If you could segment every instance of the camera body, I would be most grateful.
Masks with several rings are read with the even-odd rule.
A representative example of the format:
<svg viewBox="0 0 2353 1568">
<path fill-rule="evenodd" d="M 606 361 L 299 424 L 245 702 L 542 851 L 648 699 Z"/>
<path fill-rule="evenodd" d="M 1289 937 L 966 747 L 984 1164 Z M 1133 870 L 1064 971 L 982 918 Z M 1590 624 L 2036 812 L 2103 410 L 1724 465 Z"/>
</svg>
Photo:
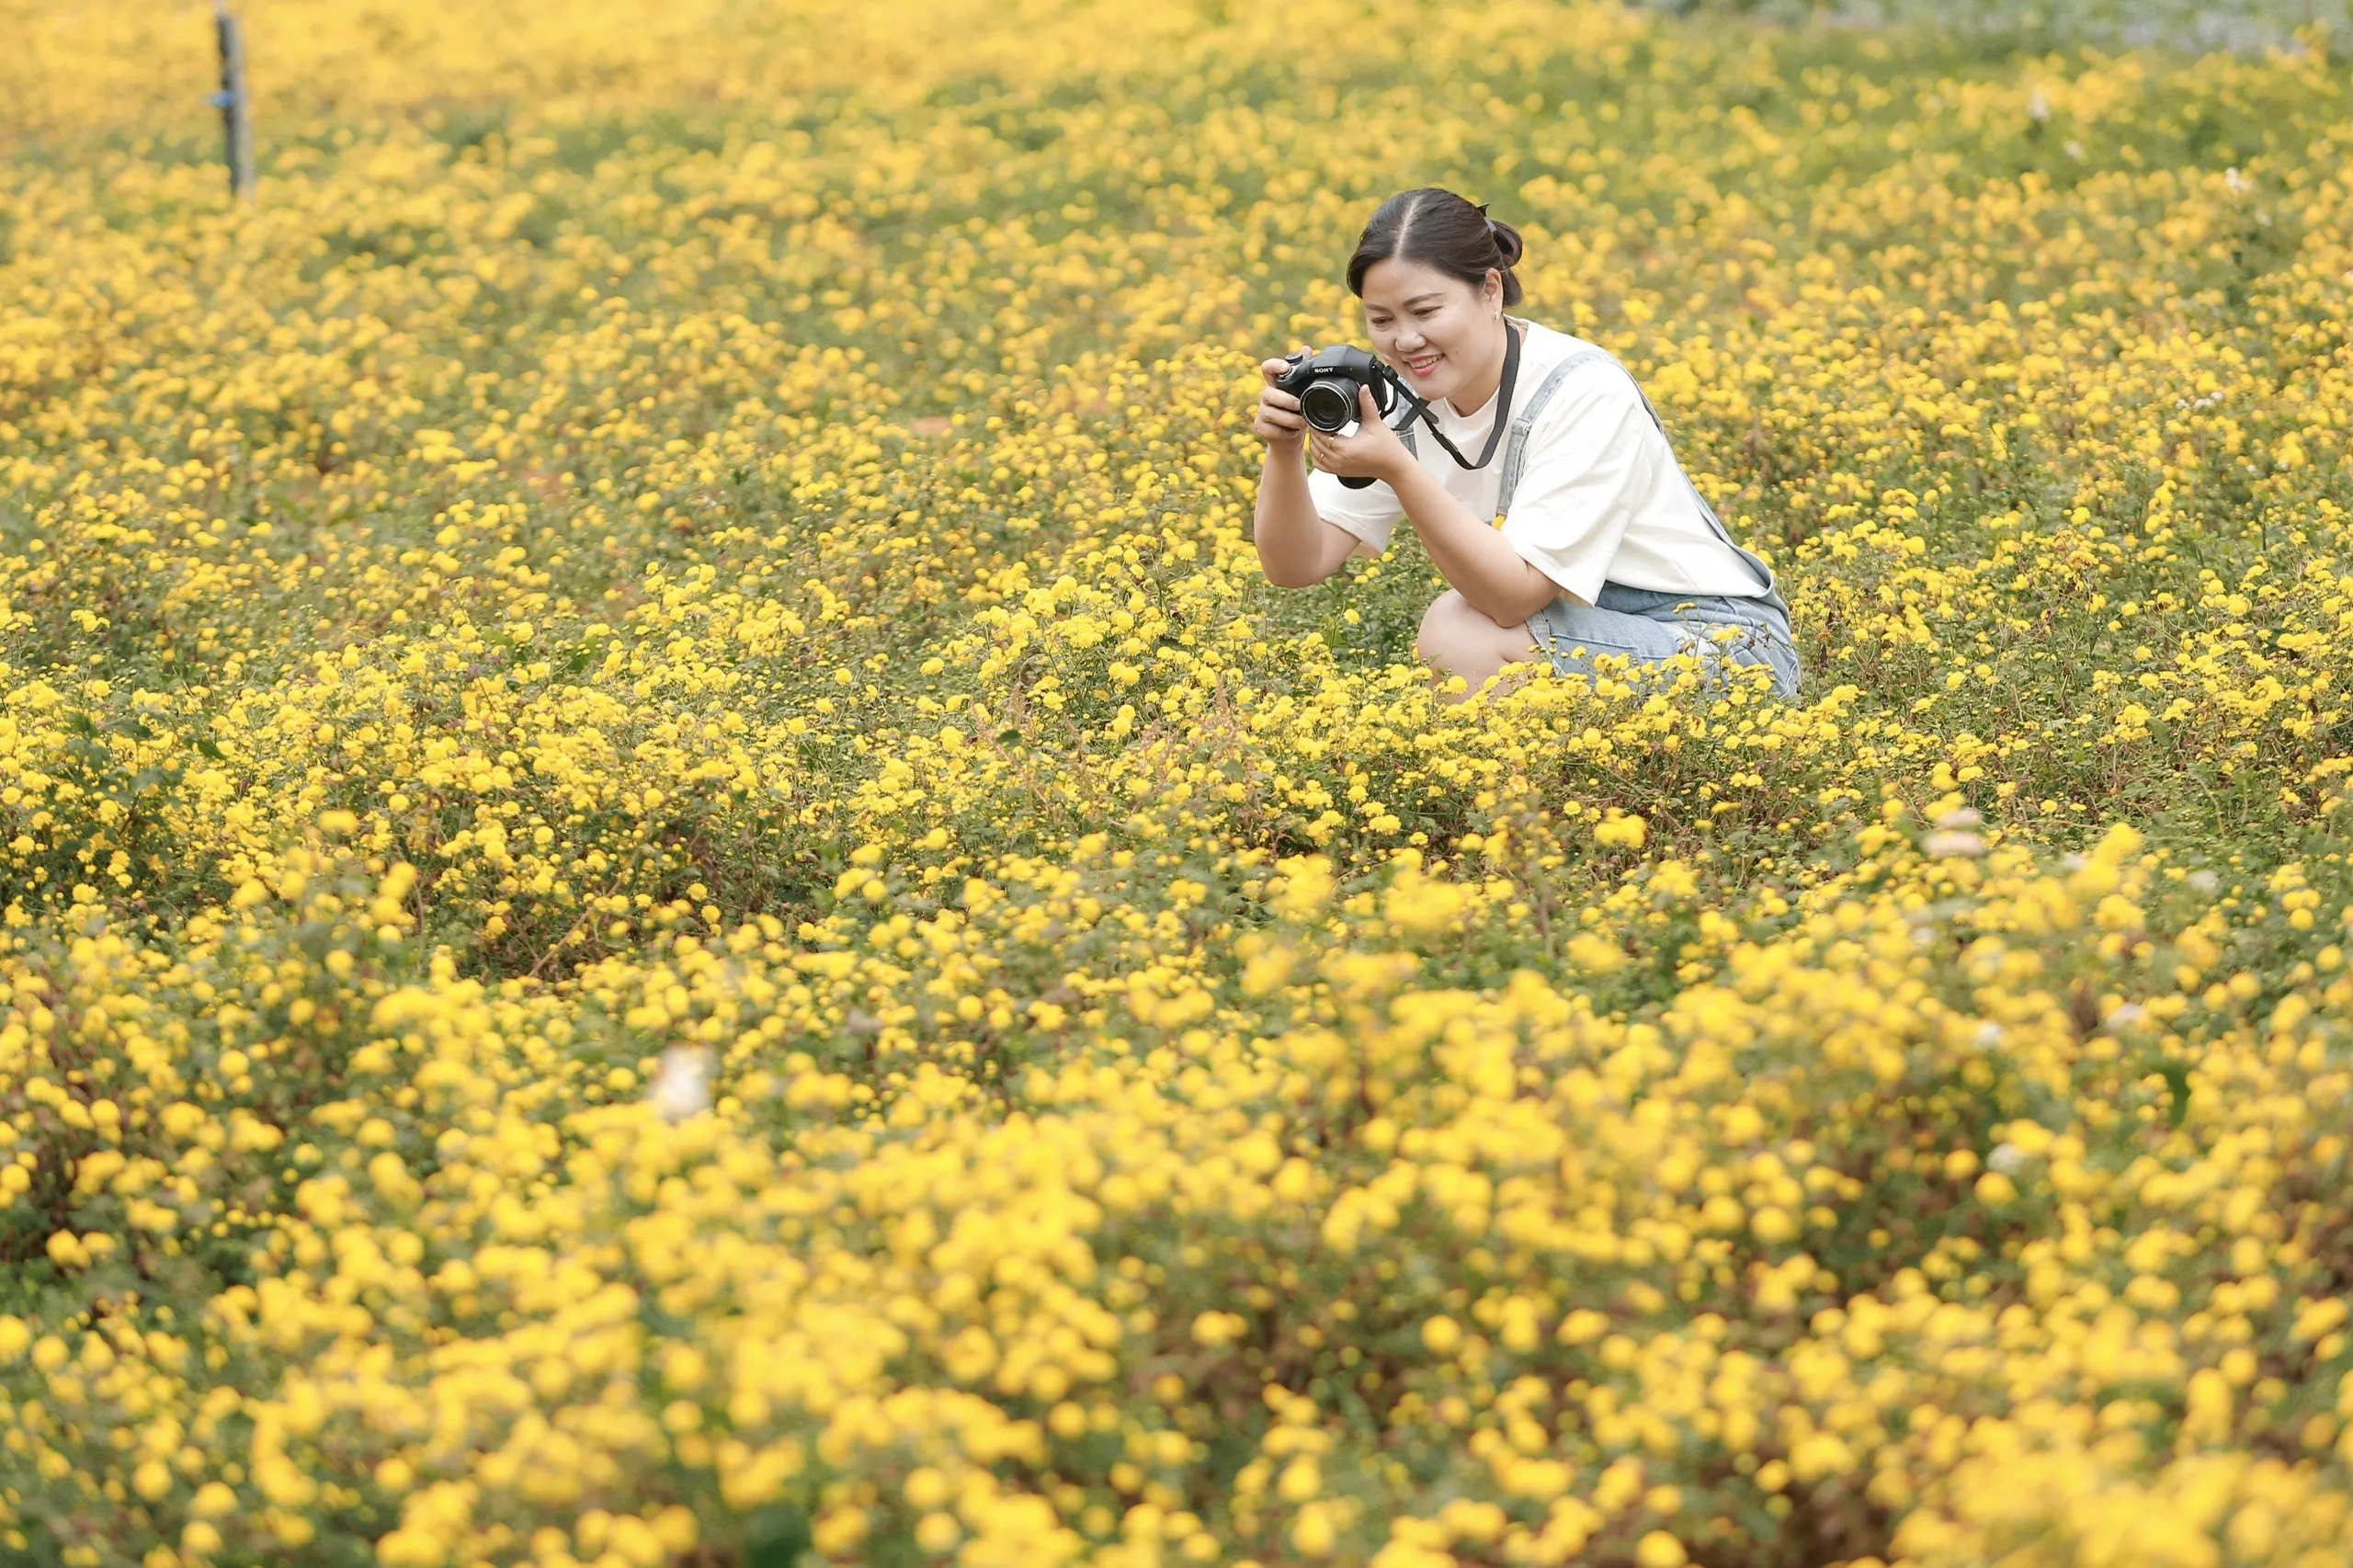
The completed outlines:
<svg viewBox="0 0 2353 1568">
<path fill-rule="evenodd" d="M 1359 419 L 1359 389 L 1372 387 L 1376 406 L 1384 419 L 1398 406 L 1397 385 L 1394 373 L 1372 353 L 1352 346 L 1337 345 L 1309 354 L 1303 352 L 1285 357 L 1290 368 L 1274 384 L 1299 400 L 1302 416 L 1312 427 L 1328 434 L 1336 433 Z M 1341 476 L 1344 486 L 1361 489 L 1373 482 L 1368 477 Z"/>
</svg>

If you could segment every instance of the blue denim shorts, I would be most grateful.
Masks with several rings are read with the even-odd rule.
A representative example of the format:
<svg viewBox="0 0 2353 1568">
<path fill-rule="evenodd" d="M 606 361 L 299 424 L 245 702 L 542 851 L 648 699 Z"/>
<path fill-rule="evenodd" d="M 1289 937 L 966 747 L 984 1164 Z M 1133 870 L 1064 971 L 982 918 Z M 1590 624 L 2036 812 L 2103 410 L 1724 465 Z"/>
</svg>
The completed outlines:
<svg viewBox="0 0 2353 1568">
<path fill-rule="evenodd" d="M 1529 618 L 1527 626 L 1557 673 L 1594 676 L 1596 656 L 1611 655 L 1635 665 L 1653 665 L 1681 653 L 1741 665 L 1762 665 L 1771 670 L 1775 693 L 1786 699 L 1797 695 L 1802 671 L 1787 613 L 1778 603 L 1762 597 L 1675 594 L 1605 584 L 1590 607 L 1559 597 Z"/>
</svg>

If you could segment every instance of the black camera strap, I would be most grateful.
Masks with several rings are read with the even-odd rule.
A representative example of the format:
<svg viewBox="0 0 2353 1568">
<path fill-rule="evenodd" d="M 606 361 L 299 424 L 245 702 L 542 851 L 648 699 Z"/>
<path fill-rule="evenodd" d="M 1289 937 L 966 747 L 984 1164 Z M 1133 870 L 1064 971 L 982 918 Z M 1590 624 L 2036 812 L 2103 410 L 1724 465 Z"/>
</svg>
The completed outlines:
<svg viewBox="0 0 2353 1568">
<path fill-rule="evenodd" d="M 1520 355 L 1521 335 L 1506 323 L 1507 346 L 1495 401 L 1495 414 L 1484 448 L 1475 462 L 1465 456 L 1441 430 L 1428 403 L 1415 392 L 1393 369 L 1387 372 L 1409 406 L 1404 417 L 1391 427 L 1402 434 L 1417 415 L 1427 423 L 1432 435 L 1459 466 L 1468 471 L 1484 468 L 1494 458 L 1508 421 Z"/>
</svg>

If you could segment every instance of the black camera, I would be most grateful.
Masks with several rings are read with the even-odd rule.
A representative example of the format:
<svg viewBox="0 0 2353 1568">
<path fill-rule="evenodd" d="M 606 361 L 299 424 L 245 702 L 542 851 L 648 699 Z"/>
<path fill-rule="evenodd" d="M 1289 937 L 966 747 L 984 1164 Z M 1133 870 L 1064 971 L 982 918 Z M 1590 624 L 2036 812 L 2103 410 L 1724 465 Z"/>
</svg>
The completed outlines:
<svg viewBox="0 0 2353 1568">
<path fill-rule="evenodd" d="M 1371 353 L 1349 345 L 1329 347 L 1310 355 L 1303 352 L 1285 357 L 1290 368 L 1274 384 L 1299 400 L 1302 415 L 1312 427 L 1328 434 L 1338 432 L 1359 419 L 1359 390 L 1367 385 L 1373 389 L 1376 405 L 1384 420 L 1398 404 L 1395 373 Z M 1373 483 L 1369 477 L 1340 476 L 1343 485 L 1359 489 Z"/>
</svg>

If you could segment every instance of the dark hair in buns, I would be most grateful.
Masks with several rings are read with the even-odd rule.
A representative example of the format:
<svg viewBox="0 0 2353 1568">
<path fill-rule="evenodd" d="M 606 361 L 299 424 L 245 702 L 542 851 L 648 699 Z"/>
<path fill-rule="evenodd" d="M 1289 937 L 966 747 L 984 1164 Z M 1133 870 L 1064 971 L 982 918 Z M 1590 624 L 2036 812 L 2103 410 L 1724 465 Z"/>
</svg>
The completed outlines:
<svg viewBox="0 0 2353 1568">
<path fill-rule="evenodd" d="M 1394 257 L 1421 262 L 1474 287 L 1483 284 L 1489 269 L 1501 271 L 1504 305 L 1518 305 L 1523 293 L 1513 269 L 1525 253 L 1523 238 L 1511 225 L 1487 217 L 1483 208 L 1448 189 L 1425 187 L 1396 194 L 1382 203 L 1367 224 L 1347 269 L 1349 290 L 1361 298 L 1365 275 L 1375 263 Z"/>
</svg>

